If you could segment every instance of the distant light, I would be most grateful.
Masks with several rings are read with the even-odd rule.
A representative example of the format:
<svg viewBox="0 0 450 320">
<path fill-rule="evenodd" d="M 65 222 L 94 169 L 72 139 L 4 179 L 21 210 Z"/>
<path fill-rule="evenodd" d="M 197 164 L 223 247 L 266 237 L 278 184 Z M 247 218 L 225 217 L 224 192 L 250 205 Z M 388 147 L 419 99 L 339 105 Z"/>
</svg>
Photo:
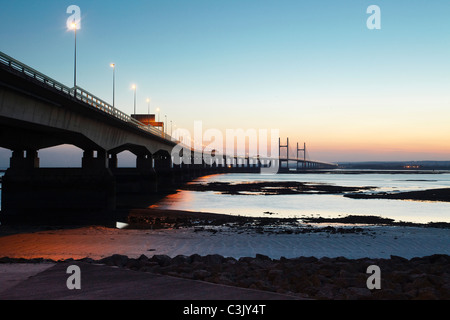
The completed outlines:
<svg viewBox="0 0 450 320">
<path fill-rule="evenodd" d="M 109 65 L 113 68 L 116 66 L 114 65 L 116 64 L 112 63 Z"/>
<path fill-rule="evenodd" d="M 77 28 L 77 24 L 73 22 L 71 25 L 71 28 L 74 30 L 78 29 Z"/>
<path fill-rule="evenodd" d="M 133 91 L 134 90 L 136 89 L 136 85 L 134 83 L 132 86 Z"/>
</svg>

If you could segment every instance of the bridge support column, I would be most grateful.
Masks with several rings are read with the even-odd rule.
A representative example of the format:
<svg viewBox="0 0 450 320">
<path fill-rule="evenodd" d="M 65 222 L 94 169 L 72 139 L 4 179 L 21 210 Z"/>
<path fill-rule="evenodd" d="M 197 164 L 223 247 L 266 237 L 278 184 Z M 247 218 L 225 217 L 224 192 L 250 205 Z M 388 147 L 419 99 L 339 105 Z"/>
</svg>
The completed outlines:
<svg viewBox="0 0 450 320">
<path fill-rule="evenodd" d="M 14 151 L 11 160 L 11 166 L 6 172 L 3 179 L 2 200 L 2 211 L 0 218 L 1 223 L 12 223 L 16 222 L 25 223 L 29 222 L 36 223 L 78 223 L 85 220 L 94 221 L 111 221 L 113 216 L 112 211 L 115 210 L 116 203 L 114 178 L 106 166 L 106 158 L 100 152 L 98 158 L 93 158 L 91 162 L 83 158 L 83 164 L 88 168 L 39 168 L 39 160 L 37 150 L 27 150 L 26 158 L 23 151 Z M 102 157 L 105 163 L 102 167 L 99 163 Z"/>
<path fill-rule="evenodd" d="M 110 153 L 109 156 L 110 169 L 114 176 L 116 182 L 117 198 L 117 205 L 121 208 L 126 208 L 138 206 L 146 206 L 149 202 L 150 196 L 158 191 L 157 176 L 153 166 L 153 161 L 151 153 L 140 153 L 136 155 L 136 168 L 117 168 L 117 153 Z"/>
<path fill-rule="evenodd" d="M 154 168 L 156 173 L 158 186 L 158 190 L 164 191 L 165 190 L 169 190 L 173 188 L 175 184 L 174 183 L 174 171 L 172 167 L 172 163 L 171 156 L 166 152 L 158 152 L 153 156 L 154 164 Z"/>
<path fill-rule="evenodd" d="M 118 167 L 118 158 L 117 154 L 110 154 L 108 160 L 108 166 L 111 170 L 119 168 Z"/>
<path fill-rule="evenodd" d="M 10 159 L 10 168 L 13 170 L 25 170 L 30 169 L 39 168 L 39 164 L 38 152 L 35 150 L 26 150 L 28 151 L 20 150 L 14 150 Z M 26 155 L 25 157 L 25 153 L 26 151 Z"/>
<path fill-rule="evenodd" d="M 108 168 L 106 151 L 104 150 L 95 151 L 93 150 L 85 150 L 83 155 L 82 162 L 82 167 L 83 169 L 92 170 L 100 169 L 101 170 L 107 168 Z"/>
<path fill-rule="evenodd" d="M 144 155 L 138 155 L 136 162 L 137 171 L 141 174 L 141 192 L 148 193 L 153 193 L 158 191 L 158 181 L 156 172 L 153 166 L 153 159 L 151 154 Z"/>
</svg>

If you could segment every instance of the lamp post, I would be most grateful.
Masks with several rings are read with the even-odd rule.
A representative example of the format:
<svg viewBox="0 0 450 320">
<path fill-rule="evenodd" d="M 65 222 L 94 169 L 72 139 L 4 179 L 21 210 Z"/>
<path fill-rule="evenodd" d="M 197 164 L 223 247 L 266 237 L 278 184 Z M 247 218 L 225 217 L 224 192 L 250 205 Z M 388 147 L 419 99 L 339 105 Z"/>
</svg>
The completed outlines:
<svg viewBox="0 0 450 320">
<path fill-rule="evenodd" d="M 134 85 L 133 83 L 132 88 L 134 91 L 134 113 L 136 116 L 136 88 L 137 88 L 135 84 Z"/>
<path fill-rule="evenodd" d="M 76 23 L 74 21 L 71 25 L 71 26 L 74 31 L 75 38 L 74 55 L 74 88 L 76 88 L 77 80 L 77 28 L 78 28 Z"/>
<path fill-rule="evenodd" d="M 156 108 L 156 111 L 158 114 L 157 128 L 160 130 L 161 130 L 160 121 L 160 108 Z"/>
<path fill-rule="evenodd" d="M 150 105 L 151 99 L 149 98 L 147 98 L 146 101 L 148 105 L 148 115 L 150 115 Z"/>
<path fill-rule="evenodd" d="M 115 107 L 115 65 L 116 67 L 115 63 L 111 63 L 110 65 L 113 69 L 113 107 Z"/>
</svg>

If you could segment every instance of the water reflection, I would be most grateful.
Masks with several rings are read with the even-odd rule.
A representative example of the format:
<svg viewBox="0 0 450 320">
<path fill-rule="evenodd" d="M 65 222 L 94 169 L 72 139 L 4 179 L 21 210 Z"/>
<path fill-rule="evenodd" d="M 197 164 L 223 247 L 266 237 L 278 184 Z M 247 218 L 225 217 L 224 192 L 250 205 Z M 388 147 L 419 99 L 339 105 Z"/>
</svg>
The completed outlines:
<svg viewBox="0 0 450 320">
<path fill-rule="evenodd" d="M 162 200 L 151 207 L 165 209 L 195 211 L 259 217 L 267 216 L 267 212 L 275 213 L 274 217 L 291 217 L 314 216 L 330 217 L 334 218 L 347 215 L 373 215 L 392 218 L 398 221 L 405 221 L 422 223 L 433 222 L 450 222 L 450 203 L 440 202 L 428 202 L 376 199 L 354 199 L 346 198 L 341 195 L 317 194 L 282 195 L 233 195 L 208 192 L 185 191 L 183 190 Z M 356 175 L 336 174 L 322 174 L 284 175 L 264 176 L 253 174 L 228 174 L 203 177 L 193 182 L 232 182 L 281 181 L 295 181 L 332 184 L 342 186 L 371 186 L 378 187 L 377 191 L 401 191 L 422 190 L 436 188 L 450 188 L 450 174 L 360 174 Z"/>
</svg>

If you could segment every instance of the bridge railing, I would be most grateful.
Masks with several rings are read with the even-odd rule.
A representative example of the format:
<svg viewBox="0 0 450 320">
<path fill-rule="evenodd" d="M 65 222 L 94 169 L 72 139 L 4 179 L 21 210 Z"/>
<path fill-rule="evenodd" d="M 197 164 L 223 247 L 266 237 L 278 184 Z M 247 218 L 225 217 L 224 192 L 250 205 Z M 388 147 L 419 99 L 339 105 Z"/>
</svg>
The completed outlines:
<svg viewBox="0 0 450 320">
<path fill-rule="evenodd" d="M 0 63 L 4 65 L 8 66 L 12 69 L 22 73 L 27 76 L 34 79 L 59 91 L 85 103 L 119 119 L 125 122 L 128 122 L 141 129 L 148 132 L 161 137 L 167 140 L 174 141 L 174 139 L 169 135 L 151 126 L 147 126 L 104 101 L 80 87 L 70 88 L 57 81 L 34 69 L 7 55 L 0 51 Z"/>
<path fill-rule="evenodd" d="M 0 63 L 6 65 L 15 70 L 20 72 L 45 84 L 49 86 L 66 94 L 70 94 L 71 90 L 70 88 L 55 80 L 26 65 L 5 54 L 0 51 Z"/>
</svg>

